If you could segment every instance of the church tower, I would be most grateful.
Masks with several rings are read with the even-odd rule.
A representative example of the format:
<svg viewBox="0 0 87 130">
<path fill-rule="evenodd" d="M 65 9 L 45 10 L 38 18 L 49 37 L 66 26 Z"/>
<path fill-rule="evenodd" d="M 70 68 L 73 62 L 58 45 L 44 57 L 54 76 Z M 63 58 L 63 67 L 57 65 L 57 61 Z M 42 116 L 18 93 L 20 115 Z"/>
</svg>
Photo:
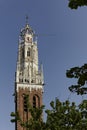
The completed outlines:
<svg viewBox="0 0 87 130">
<path fill-rule="evenodd" d="M 23 121 L 25 121 L 29 120 L 30 116 L 30 115 L 26 108 L 25 103 L 25 95 L 29 95 L 29 101 L 31 105 L 35 108 L 35 107 L 39 107 L 42 106 L 42 102 L 43 88 L 44 83 L 43 74 L 43 69 L 42 64 L 39 68 L 38 57 L 38 53 L 37 40 L 35 36 L 34 32 L 30 26 L 29 25 L 27 21 L 26 24 L 24 28 L 22 29 L 21 30 L 19 38 L 18 53 L 17 64 L 15 80 L 15 93 L 16 97 L 15 102 L 15 107 L 16 111 L 18 111 L 20 116 Z M 17 122 L 16 125 L 16 129 L 14 130 L 25 130 Z"/>
</svg>

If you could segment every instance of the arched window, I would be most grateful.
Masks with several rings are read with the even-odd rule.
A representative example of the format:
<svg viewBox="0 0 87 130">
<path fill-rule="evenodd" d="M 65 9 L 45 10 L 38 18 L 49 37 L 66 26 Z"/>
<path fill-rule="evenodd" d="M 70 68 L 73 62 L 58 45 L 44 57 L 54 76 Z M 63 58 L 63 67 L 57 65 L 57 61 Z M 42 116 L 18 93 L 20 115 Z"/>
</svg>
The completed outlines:
<svg viewBox="0 0 87 130">
<path fill-rule="evenodd" d="M 33 98 L 33 108 L 40 107 L 40 99 L 38 95 L 34 95 Z"/>
</svg>

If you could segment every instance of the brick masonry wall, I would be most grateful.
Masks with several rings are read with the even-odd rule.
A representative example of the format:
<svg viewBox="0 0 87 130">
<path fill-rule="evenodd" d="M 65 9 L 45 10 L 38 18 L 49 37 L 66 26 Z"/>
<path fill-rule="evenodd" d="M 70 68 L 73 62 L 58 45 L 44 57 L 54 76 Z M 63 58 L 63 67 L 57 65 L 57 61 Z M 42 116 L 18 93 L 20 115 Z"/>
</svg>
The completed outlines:
<svg viewBox="0 0 87 130">
<path fill-rule="evenodd" d="M 23 96 L 25 95 L 29 95 L 29 102 L 33 107 L 33 96 L 34 96 L 38 97 L 36 99 L 36 107 L 39 107 L 43 105 L 42 100 L 42 89 L 39 89 L 35 90 L 37 89 L 32 89 L 31 92 L 28 88 L 22 89 L 24 88 L 19 88 L 18 93 L 17 91 L 16 105 L 16 111 L 18 111 L 20 116 L 22 120 L 22 121 L 26 121 L 29 120 L 31 116 L 29 112 L 28 113 L 24 111 L 23 98 L 24 100 Z M 22 128 L 18 122 L 17 122 L 16 126 L 17 125 L 16 129 L 19 130 L 25 130 L 23 127 Z"/>
</svg>

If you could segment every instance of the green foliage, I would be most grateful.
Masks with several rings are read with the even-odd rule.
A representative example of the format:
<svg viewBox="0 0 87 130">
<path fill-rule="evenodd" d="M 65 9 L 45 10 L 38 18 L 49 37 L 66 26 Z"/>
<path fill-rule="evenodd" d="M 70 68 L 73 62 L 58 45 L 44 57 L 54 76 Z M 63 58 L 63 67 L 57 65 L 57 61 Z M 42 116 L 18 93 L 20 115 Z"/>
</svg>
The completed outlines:
<svg viewBox="0 0 87 130">
<path fill-rule="evenodd" d="M 13 111 L 10 115 L 12 117 L 11 122 L 13 123 L 17 121 L 21 122 L 21 119 L 18 112 L 14 113 Z"/>
<path fill-rule="evenodd" d="M 44 108 L 44 106 L 43 106 L 39 108 L 34 108 L 29 105 L 29 111 L 31 114 L 31 118 L 28 120 L 24 122 L 20 118 L 20 116 L 18 112 L 14 113 L 13 111 L 11 114 L 11 116 L 15 119 L 12 119 L 12 122 L 14 122 L 18 121 L 23 128 L 26 128 L 26 130 L 38 130 L 36 129 L 43 130 L 82 130 L 84 127 L 84 130 L 86 130 L 87 128 L 87 100 L 83 100 L 83 102 L 82 103 L 78 105 L 78 108 L 74 102 L 70 103 L 71 102 L 67 100 L 64 102 L 62 102 L 58 99 L 54 100 L 56 101 L 51 101 L 50 105 L 51 107 L 51 109 L 46 110 L 47 118 L 46 122 L 43 121 L 41 117 L 42 117 L 42 113 Z"/>
<path fill-rule="evenodd" d="M 31 107 L 30 111 L 28 112 L 30 112 L 32 117 L 33 117 L 34 120 L 39 121 L 41 120 L 41 116 L 43 112 L 44 106 L 45 105 L 41 106 L 40 108 L 35 108 Z"/>
<path fill-rule="evenodd" d="M 46 110 L 47 115 L 47 119 L 46 126 L 47 126 L 46 128 L 50 130 L 75 130 L 78 124 L 81 119 L 81 115 L 79 111 L 79 110 L 76 109 L 76 107 L 75 103 L 70 104 L 70 102 L 68 100 L 64 102 L 60 102 L 57 98 L 55 102 L 54 101 L 55 107 L 52 107 L 52 105 L 51 105 L 52 109 L 53 110 Z M 52 100 L 51 104 L 53 103 L 53 102 Z"/>
<path fill-rule="evenodd" d="M 28 120 L 24 122 L 21 118 L 18 112 L 14 113 L 13 111 L 10 116 L 13 118 L 14 116 L 14 119 L 11 119 L 11 122 L 14 123 L 18 121 L 22 127 L 27 129 L 28 130 L 34 130 L 39 128 L 39 130 L 44 130 L 44 126 L 45 127 L 43 120 L 42 122 L 42 114 L 44 107 L 45 106 L 41 106 L 43 107 L 37 108 L 30 107 L 29 111 L 31 114 L 31 118 Z"/>
<path fill-rule="evenodd" d="M 71 85 L 69 88 L 69 89 L 71 92 L 75 92 L 79 95 L 80 93 L 80 95 L 87 94 L 87 87 L 85 87 L 87 80 L 87 64 L 84 64 L 84 65 L 80 67 L 76 67 L 72 68 L 69 70 L 67 70 L 66 75 L 68 78 L 73 78 L 77 79 L 77 84 L 75 85 Z"/>
<path fill-rule="evenodd" d="M 87 0 L 69 0 L 69 5 L 68 3 L 69 8 L 73 9 L 77 9 L 79 7 L 83 6 L 87 6 Z"/>
<path fill-rule="evenodd" d="M 19 112 L 14 112 L 16 113 L 12 112 L 10 116 L 12 117 L 11 121 L 12 123 L 19 122 L 20 125 L 24 128 L 26 128 L 26 130 L 35 130 L 39 128 L 39 130 L 44 130 L 44 126 L 45 127 L 43 120 L 42 122 L 42 115 L 44 107 L 45 106 L 42 106 L 38 108 L 34 108 L 30 105 L 29 100 L 29 95 L 25 94 L 23 98 L 24 98 L 24 104 L 23 108 L 24 106 L 24 111 L 25 111 L 27 115 L 28 111 L 31 115 L 31 118 L 29 120 L 25 121 L 22 120 L 20 114 L 19 116 Z"/>
</svg>

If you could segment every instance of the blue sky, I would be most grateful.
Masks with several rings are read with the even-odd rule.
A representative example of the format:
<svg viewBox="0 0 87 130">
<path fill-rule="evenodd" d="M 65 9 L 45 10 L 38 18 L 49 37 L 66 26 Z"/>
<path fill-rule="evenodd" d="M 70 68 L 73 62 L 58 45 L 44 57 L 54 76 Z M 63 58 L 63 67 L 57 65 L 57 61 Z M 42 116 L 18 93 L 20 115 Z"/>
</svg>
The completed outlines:
<svg viewBox="0 0 87 130">
<path fill-rule="evenodd" d="M 45 83 L 43 100 L 45 105 L 46 105 L 46 108 L 49 108 L 49 102 L 57 97 L 61 100 L 63 101 L 69 98 L 71 101 L 75 101 L 78 102 L 82 100 L 82 98 L 72 94 L 68 91 L 68 86 L 74 83 L 71 79 L 67 79 L 65 74 L 67 69 L 68 69 L 75 66 L 80 66 L 87 62 L 87 11 L 87 7 L 83 7 L 78 9 L 79 10 L 71 10 L 67 7 L 68 3 L 68 0 L 65 1 L 61 0 L 6 0 L 0 0 L 0 78 L 0 119 L 0 126 L 2 130 L 10 130 L 15 129 L 13 124 L 10 123 L 10 113 L 15 110 L 14 109 L 14 99 L 12 95 L 14 92 L 15 73 L 16 69 L 17 54 L 18 44 L 18 38 L 20 33 L 20 29 L 24 27 L 25 25 L 25 16 L 28 15 L 29 17 L 29 23 L 31 27 L 35 30 L 36 34 L 38 34 L 38 39 L 39 57 L 39 61 L 43 63 L 44 67 L 44 73 Z"/>
</svg>

